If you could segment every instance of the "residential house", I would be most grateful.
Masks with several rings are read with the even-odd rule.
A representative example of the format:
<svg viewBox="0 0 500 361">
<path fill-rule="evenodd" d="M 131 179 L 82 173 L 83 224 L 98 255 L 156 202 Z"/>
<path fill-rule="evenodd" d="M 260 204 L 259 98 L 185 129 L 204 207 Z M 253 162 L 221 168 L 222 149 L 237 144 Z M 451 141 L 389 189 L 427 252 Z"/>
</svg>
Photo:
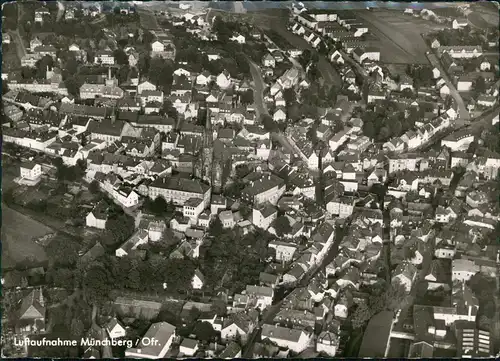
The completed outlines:
<svg viewBox="0 0 500 361">
<path fill-rule="evenodd" d="M 86 217 L 86 226 L 88 227 L 92 227 L 100 229 L 105 229 L 107 218 L 108 218 L 107 213 L 107 205 L 103 202 L 99 202 L 94 208 Z"/>
<path fill-rule="evenodd" d="M 192 357 L 197 353 L 198 349 L 198 341 L 193 339 L 188 338 L 184 338 L 181 343 L 179 347 L 179 355 L 190 357 Z"/>
<path fill-rule="evenodd" d="M 274 290 L 270 287 L 258 286 L 246 285 L 246 294 L 250 299 L 254 301 L 256 308 L 260 308 L 262 310 L 272 305 L 274 294 Z"/>
<path fill-rule="evenodd" d="M 479 272 L 479 267 L 473 261 L 465 259 L 453 259 L 452 262 L 452 281 L 457 280 L 463 282 L 467 281 L 474 275 Z"/>
<path fill-rule="evenodd" d="M 221 332 L 221 339 L 227 342 L 228 341 L 234 340 L 239 336 L 242 342 L 246 343 L 248 337 L 254 330 L 258 323 L 258 313 L 253 310 L 248 311 L 244 311 L 230 314 L 226 319 L 224 317 Z"/>
<path fill-rule="evenodd" d="M 196 269 L 191 282 L 191 285 L 193 289 L 202 289 L 204 285 L 205 281 L 205 277 L 204 276 L 199 269 Z"/>
<path fill-rule="evenodd" d="M 118 321 L 116 317 L 114 317 L 107 323 L 106 328 L 106 330 L 108 334 L 109 338 L 113 339 L 112 340 L 121 338 L 126 336 L 126 328 Z"/>
<path fill-rule="evenodd" d="M 262 326 L 261 340 L 267 339 L 266 338 L 275 343 L 280 347 L 286 348 L 296 353 L 299 353 L 303 351 L 308 347 L 312 337 L 313 336 L 304 330 L 291 329 L 283 327 L 266 324 Z"/>
<path fill-rule="evenodd" d="M 264 203 L 253 209 L 252 214 L 252 222 L 255 226 L 265 230 L 267 230 L 271 225 L 277 217 L 277 210 L 272 204 L 268 203 Z"/>
<path fill-rule="evenodd" d="M 19 317 L 17 327 L 21 334 L 25 335 L 41 333 L 45 331 L 45 315 L 46 311 L 45 300 L 41 288 L 39 289 L 33 289 L 22 299 L 19 311 Z"/>
<path fill-rule="evenodd" d="M 140 342 L 138 346 L 131 348 L 127 348 L 125 351 L 125 358 L 137 358 L 156 359 L 165 357 L 165 356 L 169 350 L 176 335 L 176 327 L 166 322 L 159 322 L 151 325 L 150 327 Z M 154 344 L 150 341 L 154 339 Z"/>
<path fill-rule="evenodd" d="M 405 288 L 407 292 L 409 292 L 415 279 L 417 273 L 417 269 L 412 263 L 408 262 L 403 262 L 398 266 L 393 274 L 392 282 L 399 281 Z"/>
</svg>

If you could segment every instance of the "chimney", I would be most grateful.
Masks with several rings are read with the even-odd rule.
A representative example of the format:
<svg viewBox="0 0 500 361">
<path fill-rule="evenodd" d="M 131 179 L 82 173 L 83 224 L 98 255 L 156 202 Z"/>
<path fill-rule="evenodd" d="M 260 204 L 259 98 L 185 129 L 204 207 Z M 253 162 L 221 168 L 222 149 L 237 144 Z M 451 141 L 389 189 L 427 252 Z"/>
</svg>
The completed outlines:
<svg viewBox="0 0 500 361">
<path fill-rule="evenodd" d="M 111 67 L 108 67 L 108 80 L 111 80 L 112 76 L 111 78 Z"/>
</svg>

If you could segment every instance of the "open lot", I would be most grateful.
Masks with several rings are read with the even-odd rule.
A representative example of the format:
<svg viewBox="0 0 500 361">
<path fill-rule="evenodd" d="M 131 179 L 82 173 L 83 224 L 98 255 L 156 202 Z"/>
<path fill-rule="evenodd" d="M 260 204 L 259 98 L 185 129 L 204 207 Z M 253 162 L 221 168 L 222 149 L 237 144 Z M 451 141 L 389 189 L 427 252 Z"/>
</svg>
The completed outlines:
<svg viewBox="0 0 500 361">
<path fill-rule="evenodd" d="M 372 11 L 361 11 L 357 12 L 358 16 L 367 23 L 370 32 L 378 38 L 378 46 L 383 50 L 381 53 L 381 61 L 389 63 L 415 63 L 428 64 L 425 54 L 427 47 L 420 34 L 443 28 L 443 26 L 432 22 L 406 15 L 399 11 L 376 9 Z"/>
<path fill-rule="evenodd" d="M 50 228 L 2 204 L 2 229 L 1 233 L 2 245 L 2 268 L 6 268 L 15 267 L 17 263 L 21 262 L 27 258 L 32 258 L 38 262 L 45 262 L 47 259 L 44 249 L 33 241 L 33 237 L 40 237 L 46 234 L 54 232 Z"/>
</svg>

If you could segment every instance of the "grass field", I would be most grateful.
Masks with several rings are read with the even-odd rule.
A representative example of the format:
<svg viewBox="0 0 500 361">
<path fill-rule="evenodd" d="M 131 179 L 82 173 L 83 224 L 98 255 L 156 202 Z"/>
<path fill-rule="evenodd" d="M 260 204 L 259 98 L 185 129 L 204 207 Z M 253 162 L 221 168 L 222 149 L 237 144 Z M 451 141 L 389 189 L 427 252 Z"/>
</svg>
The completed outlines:
<svg viewBox="0 0 500 361">
<path fill-rule="evenodd" d="M 40 237 L 53 231 L 52 229 L 8 207 L 2 202 L 2 228 L 1 232 L 2 250 L 2 268 L 8 268 L 15 267 L 17 263 L 21 262 L 28 257 L 32 257 L 39 262 L 45 262 L 47 259 L 44 249 L 39 245 L 32 241 L 33 237 Z M 12 180 L 18 175 L 17 170 L 12 166 L 7 166 L 2 169 L 2 189 L 4 193 L 9 189 L 17 186 Z"/>
<path fill-rule="evenodd" d="M 2 268 L 6 268 L 15 267 L 17 263 L 22 261 L 29 257 L 33 257 L 37 262 L 43 262 L 48 259 L 43 248 L 32 240 L 35 237 L 40 237 L 46 234 L 54 232 L 50 228 L 16 211 L 9 208 L 4 204 L 2 204 L 2 230 L 1 234 L 2 244 Z"/>
<path fill-rule="evenodd" d="M 358 357 L 371 357 L 373 358 L 384 357 L 385 350 L 390 334 L 390 330 L 393 317 L 393 313 L 389 311 L 382 311 L 373 317 L 369 322 L 365 331 Z"/>
<path fill-rule="evenodd" d="M 372 11 L 360 11 L 356 13 L 359 17 L 367 23 L 370 33 L 374 35 L 378 38 L 378 45 L 375 41 L 375 45 L 381 48 L 381 61 L 385 63 L 415 63 L 428 64 L 425 54 L 427 47 L 420 34 L 441 28 L 444 26 L 404 14 L 400 11 L 396 11 L 376 9 Z"/>
</svg>

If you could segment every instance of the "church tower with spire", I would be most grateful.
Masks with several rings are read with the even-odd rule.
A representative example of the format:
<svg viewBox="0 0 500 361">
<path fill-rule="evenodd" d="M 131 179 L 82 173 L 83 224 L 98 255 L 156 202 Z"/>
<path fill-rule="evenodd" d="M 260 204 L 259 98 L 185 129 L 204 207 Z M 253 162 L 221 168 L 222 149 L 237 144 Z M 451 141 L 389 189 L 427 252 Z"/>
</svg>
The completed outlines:
<svg viewBox="0 0 500 361">
<path fill-rule="evenodd" d="M 194 175 L 199 178 L 211 185 L 212 185 L 213 163 L 213 136 L 211 126 L 210 115 L 210 111 L 207 107 L 206 114 L 203 144 L 198 160 L 195 165 Z"/>
</svg>

